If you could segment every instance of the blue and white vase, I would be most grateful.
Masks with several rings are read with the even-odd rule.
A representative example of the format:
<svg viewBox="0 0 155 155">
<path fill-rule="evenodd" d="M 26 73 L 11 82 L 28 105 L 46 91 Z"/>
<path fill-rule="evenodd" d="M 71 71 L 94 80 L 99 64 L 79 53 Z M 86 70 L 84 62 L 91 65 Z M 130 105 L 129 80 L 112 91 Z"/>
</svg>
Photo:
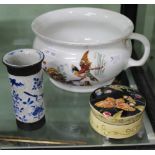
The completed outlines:
<svg viewBox="0 0 155 155">
<path fill-rule="evenodd" d="M 20 49 L 13 51 L 6 54 L 3 58 L 3 62 L 7 67 L 7 68 L 9 75 L 9 80 L 11 87 L 11 92 L 13 101 L 13 105 L 16 117 L 17 126 L 20 128 L 30 130 L 37 129 L 44 125 L 45 123 L 45 110 L 43 96 L 43 75 L 41 67 L 44 57 L 43 53 L 37 50 L 31 49 Z"/>
</svg>

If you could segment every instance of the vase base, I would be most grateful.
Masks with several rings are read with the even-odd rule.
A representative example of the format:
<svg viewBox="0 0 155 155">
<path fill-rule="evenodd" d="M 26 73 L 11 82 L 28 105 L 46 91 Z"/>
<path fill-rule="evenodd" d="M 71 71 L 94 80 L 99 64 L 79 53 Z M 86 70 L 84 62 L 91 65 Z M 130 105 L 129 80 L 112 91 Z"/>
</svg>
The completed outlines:
<svg viewBox="0 0 155 155">
<path fill-rule="evenodd" d="M 20 121 L 16 119 L 16 121 L 18 128 L 25 130 L 29 130 L 29 131 L 38 129 L 42 127 L 45 123 L 46 122 L 45 117 L 45 115 L 43 118 L 36 122 L 32 123 L 26 123 L 20 122 Z"/>
<path fill-rule="evenodd" d="M 114 78 L 106 82 L 101 84 L 102 83 L 98 84 L 97 84 L 93 86 L 73 86 L 68 84 L 64 84 L 60 82 L 56 81 L 51 78 L 50 79 L 50 80 L 53 84 L 59 88 L 63 89 L 64 90 L 72 92 L 85 93 L 93 92 L 94 90 L 100 87 L 105 86 L 111 84 L 114 80 Z"/>
</svg>

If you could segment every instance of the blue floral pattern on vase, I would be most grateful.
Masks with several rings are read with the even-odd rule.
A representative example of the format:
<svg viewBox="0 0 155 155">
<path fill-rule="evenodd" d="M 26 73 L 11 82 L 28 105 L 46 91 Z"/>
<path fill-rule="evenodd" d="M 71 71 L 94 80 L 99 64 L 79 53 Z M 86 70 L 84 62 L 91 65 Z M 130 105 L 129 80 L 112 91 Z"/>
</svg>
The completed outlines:
<svg viewBox="0 0 155 155">
<path fill-rule="evenodd" d="M 23 104 L 28 104 L 29 105 L 35 102 L 32 100 L 30 99 L 32 98 L 28 98 L 27 101 L 24 101 Z"/>
<path fill-rule="evenodd" d="M 24 84 L 20 82 L 16 82 L 16 79 L 10 78 L 9 79 L 12 87 L 13 86 L 19 87 L 24 86 Z"/>
<path fill-rule="evenodd" d="M 34 90 L 42 88 L 43 79 L 41 75 L 41 78 L 38 78 L 34 77 L 33 80 L 34 81 L 32 90 Z"/>
<path fill-rule="evenodd" d="M 19 116 L 20 121 L 23 122 L 27 122 L 29 120 L 27 120 L 25 115 L 21 117 Z"/>
<path fill-rule="evenodd" d="M 43 97 L 43 80 L 42 71 L 40 71 L 40 72 L 34 75 L 24 77 L 20 76 L 9 75 L 9 78 L 12 90 L 13 106 L 16 115 L 16 119 L 24 123 L 31 123 L 36 122 L 41 119 L 44 115 L 45 111 Z"/>
<path fill-rule="evenodd" d="M 44 111 L 44 110 L 43 106 L 36 106 L 35 108 L 34 106 L 34 110 L 31 114 L 35 117 L 33 118 L 38 118 L 39 116 L 39 119 L 42 115 Z"/>
<path fill-rule="evenodd" d="M 14 104 L 17 104 L 21 101 L 23 100 L 20 98 L 18 93 L 14 90 L 13 89 L 12 96 Z"/>
<path fill-rule="evenodd" d="M 35 98 L 36 101 L 42 100 L 43 96 L 43 93 L 39 95 L 35 95 L 28 92 L 24 91 L 24 95 L 25 94 L 31 97 Z"/>
</svg>

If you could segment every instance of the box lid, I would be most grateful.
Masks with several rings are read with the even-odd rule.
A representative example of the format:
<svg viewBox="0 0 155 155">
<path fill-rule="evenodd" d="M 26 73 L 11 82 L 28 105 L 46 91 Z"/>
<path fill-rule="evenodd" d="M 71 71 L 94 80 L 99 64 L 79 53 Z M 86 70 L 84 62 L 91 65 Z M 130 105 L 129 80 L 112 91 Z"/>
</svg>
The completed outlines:
<svg viewBox="0 0 155 155">
<path fill-rule="evenodd" d="M 126 86 L 120 85 L 108 85 L 110 86 L 102 87 L 97 89 L 91 94 L 90 99 L 90 105 L 92 110 L 97 118 L 105 122 L 115 124 L 129 124 L 134 122 L 140 118 L 140 117 L 144 111 L 146 103 L 144 98 L 138 91 Z"/>
</svg>

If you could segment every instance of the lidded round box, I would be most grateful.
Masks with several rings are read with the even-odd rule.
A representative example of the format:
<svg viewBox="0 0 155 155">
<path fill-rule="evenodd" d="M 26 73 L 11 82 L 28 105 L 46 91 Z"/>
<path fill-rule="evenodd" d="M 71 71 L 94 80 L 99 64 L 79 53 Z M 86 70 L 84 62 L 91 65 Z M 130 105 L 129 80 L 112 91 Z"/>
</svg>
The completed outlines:
<svg viewBox="0 0 155 155">
<path fill-rule="evenodd" d="M 142 96 L 138 91 L 126 86 L 120 85 L 108 85 L 110 86 L 102 87 L 97 89 L 91 94 L 90 99 L 90 105 L 91 109 L 90 116 L 90 123 L 93 129 L 100 134 L 107 137 L 112 138 L 118 139 L 125 138 L 135 135 L 140 129 L 142 125 L 142 121 L 143 113 L 145 109 L 145 104 L 146 106 L 145 100 Z"/>
</svg>

